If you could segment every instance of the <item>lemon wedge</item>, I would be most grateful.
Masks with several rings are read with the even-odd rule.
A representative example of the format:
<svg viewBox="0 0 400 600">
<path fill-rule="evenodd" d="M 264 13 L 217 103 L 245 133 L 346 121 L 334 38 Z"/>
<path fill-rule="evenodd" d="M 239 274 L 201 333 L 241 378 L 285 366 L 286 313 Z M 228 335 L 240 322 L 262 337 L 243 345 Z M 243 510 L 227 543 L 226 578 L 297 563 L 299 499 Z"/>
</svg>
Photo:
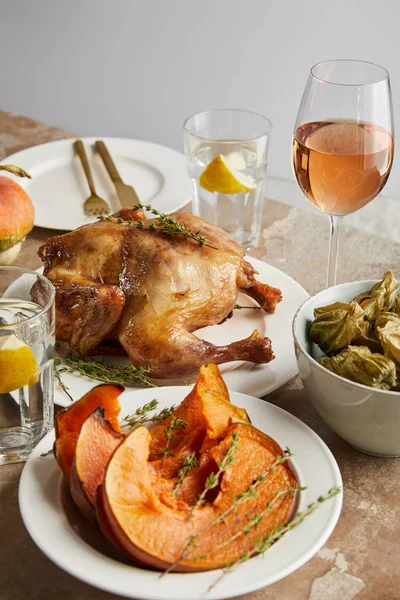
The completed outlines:
<svg viewBox="0 0 400 600">
<path fill-rule="evenodd" d="M 245 169 L 246 169 L 246 163 L 245 159 L 241 153 L 237 151 L 233 151 L 224 156 L 225 162 L 231 170 L 237 170 L 241 171 Z"/>
<path fill-rule="evenodd" d="M 32 385 L 38 381 L 38 365 L 35 357 L 29 347 L 18 340 L 12 335 L 0 339 L 0 394 L 8 393 L 18 389 L 26 385 Z"/>
<path fill-rule="evenodd" d="M 199 185 L 208 191 L 226 194 L 234 194 L 242 192 L 248 192 L 255 189 L 256 186 L 254 180 L 249 176 L 241 172 L 237 167 L 245 168 L 244 160 L 239 153 L 234 152 L 227 156 L 219 155 L 209 163 L 200 176 L 199 181 Z M 242 160 L 237 156 L 239 155 Z"/>
</svg>

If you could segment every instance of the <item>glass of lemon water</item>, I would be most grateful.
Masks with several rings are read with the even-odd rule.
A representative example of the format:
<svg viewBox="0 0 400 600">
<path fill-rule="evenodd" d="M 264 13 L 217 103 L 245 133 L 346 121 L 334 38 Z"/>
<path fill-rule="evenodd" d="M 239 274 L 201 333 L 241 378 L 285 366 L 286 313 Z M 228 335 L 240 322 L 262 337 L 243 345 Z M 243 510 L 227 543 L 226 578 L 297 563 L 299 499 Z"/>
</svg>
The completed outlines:
<svg viewBox="0 0 400 600">
<path fill-rule="evenodd" d="M 54 374 L 53 369 L 55 318 L 54 300 L 55 296 L 54 287 L 48 279 L 34 271 L 16 267 L 0 267 L 0 464 L 24 461 L 44 434 L 53 427 L 54 395 Z"/>
<path fill-rule="evenodd" d="M 196 114 L 188 118 L 184 124 L 184 141 L 188 167 L 193 189 L 192 205 L 194 214 L 223 229 L 228 233 L 247 250 L 255 247 L 259 242 L 267 165 L 268 147 L 271 128 L 271 123 L 267 118 L 249 111 L 233 109 L 215 109 Z"/>
</svg>

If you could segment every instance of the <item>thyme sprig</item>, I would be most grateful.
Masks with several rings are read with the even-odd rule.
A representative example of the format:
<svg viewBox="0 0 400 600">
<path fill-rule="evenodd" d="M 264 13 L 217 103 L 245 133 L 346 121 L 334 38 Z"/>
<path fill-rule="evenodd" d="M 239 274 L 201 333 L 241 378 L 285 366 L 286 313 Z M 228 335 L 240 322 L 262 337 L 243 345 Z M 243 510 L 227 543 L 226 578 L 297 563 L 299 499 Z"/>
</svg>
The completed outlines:
<svg viewBox="0 0 400 600">
<path fill-rule="evenodd" d="M 131 208 L 135 211 L 143 209 L 153 214 L 158 217 L 159 221 L 158 223 L 153 221 L 148 225 L 142 219 L 136 220 L 132 219 L 124 220 L 120 217 L 106 216 L 100 216 L 96 218 L 101 221 L 107 221 L 117 223 L 122 225 L 131 226 L 135 225 L 139 229 L 154 231 L 159 231 L 165 235 L 174 237 L 179 236 L 183 237 L 185 239 L 191 239 L 197 242 L 202 246 L 206 246 L 217 250 L 218 248 L 207 241 L 207 238 L 198 231 L 196 232 L 188 228 L 182 223 L 176 220 L 175 218 L 162 213 L 155 209 L 150 205 L 144 205 L 139 203 Z"/>
<path fill-rule="evenodd" d="M 223 473 L 232 466 L 236 459 L 235 452 L 239 442 L 239 437 L 237 431 L 232 431 L 232 443 L 225 451 L 222 460 L 217 462 L 218 470 L 216 473 L 212 472 L 207 478 L 203 490 L 197 499 L 189 515 L 190 516 L 195 508 L 205 503 L 208 491 L 216 487 L 219 483 L 220 478 Z"/>
<path fill-rule="evenodd" d="M 308 506 L 303 512 L 297 512 L 293 519 L 285 523 L 279 525 L 273 530 L 265 536 L 260 538 L 256 541 L 254 546 L 251 550 L 246 552 L 238 559 L 226 567 L 225 568 L 222 573 L 208 589 L 209 592 L 212 589 L 223 579 L 226 574 L 230 572 L 241 563 L 245 562 L 254 556 L 258 554 L 264 555 L 267 550 L 286 533 L 296 527 L 303 522 L 305 518 L 314 512 L 318 506 L 340 493 L 341 489 L 340 487 L 333 487 L 324 495 L 319 496 L 317 500 L 308 505 Z"/>
<path fill-rule="evenodd" d="M 171 420 L 169 425 L 164 429 L 164 434 L 166 438 L 167 442 L 165 447 L 161 451 L 163 458 L 163 465 L 164 467 L 165 458 L 173 453 L 170 448 L 171 441 L 176 441 L 177 437 L 174 432 L 176 431 L 185 429 L 187 425 L 187 422 L 174 416 L 173 416 Z"/>
<path fill-rule="evenodd" d="M 46 457 L 54 452 L 53 448 L 52 448 L 46 452 L 40 454 L 40 457 Z"/>
<path fill-rule="evenodd" d="M 60 365 L 62 364 L 60 359 L 56 357 L 54 360 L 54 375 L 60 388 L 67 396 L 70 400 L 72 402 L 74 402 L 74 400 L 70 393 L 69 394 L 69 389 L 66 385 L 62 379 L 62 377 L 61 373 L 66 371 L 62 367 L 60 370 Z"/>
<path fill-rule="evenodd" d="M 150 368 L 146 366 L 137 367 L 130 365 L 123 367 L 116 364 L 111 364 L 91 358 L 83 358 L 75 354 L 69 350 L 61 360 L 57 368 L 58 374 L 66 373 L 78 373 L 92 379 L 99 380 L 106 383 L 116 383 L 131 386 L 158 387 L 148 376 Z"/>
<path fill-rule="evenodd" d="M 195 535 L 189 537 L 179 557 L 164 573 L 168 573 L 181 561 L 187 559 L 188 550 L 194 546 L 198 549 L 202 547 L 204 543 L 197 544 L 200 540 L 201 536 L 205 533 L 213 526 L 221 522 L 226 521 L 231 514 L 237 512 L 237 507 L 258 495 L 257 487 L 266 481 L 269 474 L 273 473 L 278 465 L 282 464 L 294 455 L 287 446 L 282 456 L 278 455 L 272 465 L 264 472 L 257 475 L 254 482 L 243 492 L 238 493 L 232 500 L 232 504 L 224 511 L 219 515 L 213 519 L 207 524 Z M 226 526 L 223 531 L 216 534 L 212 539 L 217 538 L 239 522 L 235 519 L 231 524 Z"/>
<path fill-rule="evenodd" d="M 293 496 L 298 491 L 304 488 L 298 488 L 290 487 L 285 490 L 278 490 L 273 498 L 267 502 L 264 508 L 260 513 L 256 513 L 257 506 L 243 516 L 245 518 L 237 520 L 240 522 L 244 519 L 245 523 L 237 532 L 227 539 L 219 544 L 213 547 L 205 553 L 197 555 L 188 560 L 199 560 L 207 558 L 210 553 L 218 550 L 230 544 L 242 535 L 248 535 L 262 520 L 272 509 L 278 500 L 287 495 Z"/>
<path fill-rule="evenodd" d="M 261 307 L 259 306 L 244 306 L 237 304 L 235 304 L 234 307 L 234 309 L 239 310 L 246 309 L 257 310 L 261 310 Z"/>
<path fill-rule="evenodd" d="M 213 525 L 226 520 L 229 515 L 233 512 L 236 512 L 238 507 L 242 504 L 253 498 L 258 494 L 257 487 L 262 483 L 266 481 L 269 474 L 274 472 L 277 466 L 282 464 L 288 460 L 293 455 L 289 448 L 285 448 L 283 456 L 277 456 L 272 465 L 264 472 L 257 475 L 253 484 L 249 486 L 245 491 L 239 493 L 233 498 L 232 503 L 226 510 L 214 519 L 199 532 L 199 536 L 206 531 Z"/>
<path fill-rule="evenodd" d="M 169 417 L 175 409 L 175 405 L 163 409 L 154 415 L 149 414 L 158 407 L 158 400 L 154 399 L 151 401 L 136 409 L 134 413 L 123 417 L 121 424 L 124 425 L 126 424 L 130 430 L 132 430 L 148 422 L 159 423 Z"/>
<path fill-rule="evenodd" d="M 183 482 L 186 476 L 191 469 L 197 467 L 199 463 L 198 462 L 195 452 L 192 452 L 185 457 L 183 461 L 182 466 L 178 472 L 178 478 L 174 485 L 172 494 L 176 497 L 179 489 Z"/>
</svg>

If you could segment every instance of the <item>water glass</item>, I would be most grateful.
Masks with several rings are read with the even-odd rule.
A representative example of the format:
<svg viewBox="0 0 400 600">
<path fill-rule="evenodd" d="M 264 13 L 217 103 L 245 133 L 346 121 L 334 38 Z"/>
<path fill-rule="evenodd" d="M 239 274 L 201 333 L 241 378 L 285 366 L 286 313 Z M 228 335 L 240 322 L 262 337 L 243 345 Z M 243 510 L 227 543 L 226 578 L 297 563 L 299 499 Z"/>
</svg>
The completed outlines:
<svg viewBox="0 0 400 600">
<path fill-rule="evenodd" d="M 0 464 L 25 461 L 37 442 L 53 427 L 54 405 L 54 377 L 53 366 L 55 331 L 54 287 L 48 279 L 34 271 L 16 267 L 0 267 Z"/>
<path fill-rule="evenodd" d="M 194 214 L 223 229 L 248 251 L 258 245 L 260 233 L 267 163 L 268 148 L 271 124 L 268 119 L 258 114 L 242 110 L 228 109 L 217 109 L 199 113 L 187 119 L 184 124 L 184 142 L 188 168 L 193 188 L 192 206 Z"/>
</svg>

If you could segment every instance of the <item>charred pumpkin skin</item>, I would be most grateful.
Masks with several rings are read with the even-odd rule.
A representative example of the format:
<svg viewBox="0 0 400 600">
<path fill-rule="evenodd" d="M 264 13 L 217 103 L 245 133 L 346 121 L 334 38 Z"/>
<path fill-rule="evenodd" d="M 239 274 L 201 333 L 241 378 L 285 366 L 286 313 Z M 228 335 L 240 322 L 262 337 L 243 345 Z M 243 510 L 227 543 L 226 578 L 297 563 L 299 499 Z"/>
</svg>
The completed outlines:
<svg viewBox="0 0 400 600">
<path fill-rule="evenodd" d="M 34 223 L 34 207 L 30 198 L 23 188 L 13 180 L 8 177 L 0 176 L 0 252 L 4 251 L 14 246 L 19 242 L 32 230 Z"/>
<path fill-rule="evenodd" d="M 70 482 L 70 490 L 72 498 L 83 515 L 92 523 L 96 523 L 95 505 L 97 488 L 102 483 L 107 465 L 114 450 L 126 436 L 115 431 L 109 422 L 104 417 L 104 407 L 99 407 L 87 418 L 83 424 L 77 440 L 72 466 Z"/>
<path fill-rule="evenodd" d="M 224 437 L 210 452 L 215 461 L 220 460 L 231 443 L 233 430 L 238 433 L 239 441 L 235 454 L 237 461 L 222 475 L 219 493 L 213 501 L 193 510 L 192 517 L 188 519 L 189 505 L 175 499 L 175 506 L 170 502 L 164 503 L 154 490 L 148 463 L 150 435 L 146 428 L 139 428 L 130 434 L 116 449 L 108 465 L 103 485 L 98 489 L 98 520 L 104 534 L 133 561 L 138 561 L 152 568 L 164 570 L 177 560 L 189 536 L 197 533 L 231 505 L 232 498 L 251 484 L 260 472 L 265 472 L 282 452 L 278 444 L 266 435 L 247 424 L 236 424 L 229 427 Z M 192 560 L 185 559 L 173 569 L 178 572 L 200 571 L 223 567 L 236 560 L 254 545 L 255 541 L 289 518 L 293 503 L 293 497 L 288 494 L 276 501 L 273 508 L 249 534 L 240 536 L 232 543 L 214 551 L 216 534 L 220 543 L 239 530 L 243 523 L 216 523 L 201 538 L 203 542 L 201 553 L 210 552 L 203 558 L 194 558 L 199 551 L 193 550 Z M 243 518 L 249 511 L 258 512 L 280 491 L 296 486 L 296 479 L 286 463 L 277 467 L 259 487 L 257 497 L 238 507 L 238 514 Z M 232 524 L 227 533 L 225 527 Z"/>
<path fill-rule="evenodd" d="M 55 421 L 55 427 L 56 439 L 54 445 L 54 453 L 57 461 L 67 481 L 70 481 L 72 464 L 75 452 L 77 441 L 83 424 L 89 415 L 101 406 L 104 408 L 105 416 L 115 431 L 120 433 L 121 431 L 118 420 L 118 416 L 120 411 L 120 405 L 118 399 L 119 395 L 124 391 L 124 387 L 116 384 L 102 384 L 94 387 L 79 400 L 67 408 L 59 411 L 56 416 Z"/>
</svg>

